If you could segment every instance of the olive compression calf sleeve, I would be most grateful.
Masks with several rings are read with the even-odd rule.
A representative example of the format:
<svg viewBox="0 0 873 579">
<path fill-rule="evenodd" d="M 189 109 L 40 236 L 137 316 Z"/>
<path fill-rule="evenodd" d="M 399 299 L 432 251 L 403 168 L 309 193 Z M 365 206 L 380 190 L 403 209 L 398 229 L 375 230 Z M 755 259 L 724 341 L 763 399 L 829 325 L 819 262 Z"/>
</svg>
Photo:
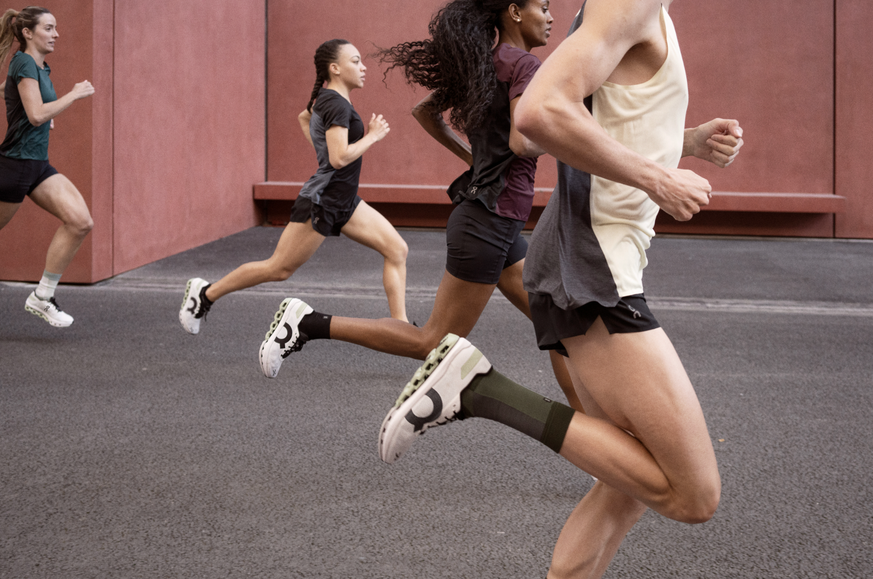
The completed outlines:
<svg viewBox="0 0 873 579">
<path fill-rule="evenodd" d="M 490 419 L 511 427 L 541 442 L 556 452 L 560 450 L 575 411 L 566 405 L 548 399 L 517 384 L 492 368 L 488 373 L 476 377 L 461 394 L 461 418 L 477 417 Z"/>
</svg>

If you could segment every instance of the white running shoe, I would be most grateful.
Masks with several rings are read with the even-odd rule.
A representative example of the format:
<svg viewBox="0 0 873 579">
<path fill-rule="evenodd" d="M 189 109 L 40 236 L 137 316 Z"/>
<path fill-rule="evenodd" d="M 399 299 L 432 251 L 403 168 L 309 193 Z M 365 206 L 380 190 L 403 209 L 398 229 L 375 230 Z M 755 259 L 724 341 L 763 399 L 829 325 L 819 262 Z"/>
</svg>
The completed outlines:
<svg viewBox="0 0 873 579">
<path fill-rule="evenodd" d="M 267 378 L 275 378 L 284 360 L 293 352 L 299 351 L 309 338 L 299 331 L 298 324 L 303 317 L 313 312 L 312 308 L 297 298 L 286 298 L 282 302 L 260 347 L 259 354 L 259 359 L 262 371 Z"/>
<path fill-rule="evenodd" d="M 417 437 L 429 428 L 455 420 L 461 408 L 461 393 L 477 375 L 485 373 L 491 369 L 491 365 L 481 352 L 465 339 L 449 333 L 428 356 L 423 364 L 417 371 L 383 421 L 379 439 L 379 453 L 382 461 L 391 464 L 405 453 Z"/>
<path fill-rule="evenodd" d="M 26 300 L 25 310 L 44 319 L 53 326 L 58 327 L 68 327 L 73 323 L 74 319 L 73 317 L 61 310 L 54 297 L 44 300 L 40 298 L 33 291 Z"/>
<path fill-rule="evenodd" d="M 179 311 L 179 320 L 183 328 L 190 334 L 199 334 L 201 320 L 205 317 L 211 306 L 204 301 L 203 296 L 204 289 L 210 285 L 206 280 L 199 278 L 192 278 L 187 283 L 186 289 L 182 305 Z"/>
</svg>

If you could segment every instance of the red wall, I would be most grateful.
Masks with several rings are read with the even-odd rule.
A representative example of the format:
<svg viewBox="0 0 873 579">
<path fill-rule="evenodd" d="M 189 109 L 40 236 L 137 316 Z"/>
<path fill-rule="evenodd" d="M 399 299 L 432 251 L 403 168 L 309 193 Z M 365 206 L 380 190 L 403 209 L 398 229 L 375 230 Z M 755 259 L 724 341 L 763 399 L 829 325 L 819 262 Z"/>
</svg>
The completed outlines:
<svg viewBox="0 0 873 579">
<path fill-rule="evenodd" d="M 263 0 L 189 1 L 78 0 L 49 6 L 57 16 L 61 38 L 50 60 L 55 88 L 63 94 L 81 79 L 92 80 L 97 91 L 93 98 L 76 103 L 57 119 L 50 146 L 50 161 L 77 185 L 92 211 L 96 226 L 63 278 L 67 282 L 93 282 L 258 224 L 262 217 L 252 199 L 252 184 L 262 181 L 305 181 L 315 169 L 314 155 L 295 121 L 310 96 L 314 79 L 312 55 L 322 40 L 344 36 L 360 49 L 370 69 L 365 89 L 352 93 L 356 108 L 366 119 L 372 111 L 386 115 L 393 132 L 366 155 L 362 184 L 402 184 L 413 189 L 384 189 L 396 204 L 387 210 L 413 213 L 424 209 L 401 204 L 432 192 L 418 192 L 415 186 L 446 186 L 465 166 L 428 137 L 408 113 L 425 92 L 411 88 L 396 70 L 383 85 L 380 65 L 367 55 L 377 47 L 426 37 L 428 19 L 444 1 L 382 2 Z M 747 142 L 736 164 L 723 171 L 694 160 L 682 162 L 711 180 L 716 191 L 759 193 L 836 194 L 846 197 L 846 213 L 792 213 L 789 203 L 782 212 L 708 212 L 683 225 L 661 217 L 659 231 L 873 238 L 873 170 L 866 154 L 873 146 L 873 44 L 867 25 L 873 21 L 873 4 L 864 0 L 809 0 L 801 6 L 791 0 L 712 2 L 676 1 L 670 10 L 682 43 L 691 92 L 688 124 L 695 124 L 716 116 L 740 118 Z M 59 222 L 27 201 L 0 236 L 0 280 L 36 280 L 42 272 L 46 248 Z M 555 24 L 550 46 L 534 52 L 543 60 L 562 39 L 580 2 L 552 1 Z M 544 157 L 539 164 L 537 187 L 551 188 L 555 181 L 554 161 Z"/>
<path fill-rule="evenodd" d="M 873 163 L 869 157 L 873 147 L 873 51 L 873 38 L 870 27 L 873 22 L 873 4 L 868 0 L 837 0 L 836 5 L 836 99 L 836 192 L 847 197 L 848 207 L 846 212 L 837 216 L 837 236 L 851 238 L 858 237 L 873 238 Z"/>
<path fill-rule="evenodd" d="M 191 0 L 183 5 L 177 0 L 126 1 L 118 0 L 84 0 L 48 6 L 57 17 L 60 37 L 56 52 L 49 57 L 54 85 L 59 93 L 68 92 L 74 83 L 88 78 L 95 86 L 96 96 L 77 103 L 57 119 L 50 146 L 50 162 L 76 184 L 92 211 L 96 226 L 62 279 L 66 282 L 94 282 L 258 224 L 262 219 L 251 197 L 251 185 L 265 178 L 265 33 L 264 4 L 241 0 Z M 0 280 L 37 280 L 43 271 L 46 248 L 59 222 L 27 200 L 10 224 L 0 232 Z"/>
<path fill-rule="evenodd" d="M 863 23 L 872 22 L 870 3 L 859 0 L 810 0 L 801 7 L 791 0 L 712 2 L 676 1 L 671 7 L 688 72 L 691 100 L 687 123 L 692 126 L 718 116 L 740 119 L 747 140 L 739 159 L 726 171 L 696 160 L 684 160 L 682 166 L 698 171 L 712 181 L 715 191 L 752 193 L 837 194 L 847 197 L 849 207 L 868 209 L 873 200 L 869 166 L 856 151 L 858 145 L 869 145 L 873 128 L 873 108 L 864 98 L 870 94 L 873 52 Z M 364 5 L 346 0 L 325 0 L 316 4 L 268 0 L 270 29 L 269 61 L 283 66 L 271 66 L 268 78 L 268 180 L 304 182 L 315 169 L 314 155 L 299 130 L 295 117 L 308 100 L 314 79 L 312 55 L 319 42 L 334 37 L 348 38 L 365 56 L 375 45 L 384 46 L 427 37 L 427 21 L 444 0 L 429 0 L 413 3 L 375 2 Z M 422 132 L 408 111 L 425 93 L 407 86 L 399 72 L 392 72 L 384 86 L 379 64 L 370 58 L 367 87 L 353 93 L 353 103 L 364 118 L 372 112 L 383 113 L 391 124 L 392 133 L 365 157 L 362 184 L 447 185 L 465 167 Z M 794 212 L 789 201 L 780 213 L 708 212 L 682 225 L 667 217 L 659 220 L 658 229 L 664 232 L 873 237 L 872 217 L 840 215 L 837 230 L 834 214 Z M 580 3 L 557 0 L 550 5 L 556 22 L 549 48 L 534 51 L 542 59 L 561 41 Z M 536 186 L 550 188 L 555 184 L 554 161 L 546 156 L 540 160 Z M 397 203 L 425 194 L 398 190 Z M 848 101 L 835 102 L 835 63 L 839 64 L 836 92 Z M 845 47 L 836 55 L 834 45 Z M 395 211 L 414 210 L 400 206 Z"/>
<path fill-rule="evenodd" d="M 368 56 L 377 46 L 386 47 L 402 42 L 426 37 L 428 20 L 445 0 L 423 0 L 416 2 L 372 2 L 364 4 L 348 0 L 329 0 L 313 3 L 303 3 L 290 0 L 268 0 L 270 30 L 268 60 L 270 64 L 268 78 L 268 180 L 273 181 L 306 181 L 317 168 L 314 153 L 301 132 L 296 117 L 308 101 L 315 81 L 314 52 L 320 43 L 331 38 L 345 38 L 359 49 L 368 68 L 365 88 L 352 92 L 353 105 L 366 121 L 373 112 L 385 115 L 391 127 L 391 133 L 366 153 L 360 182 L 416 185 L 447 185 L 467 167 L 464 163 L 446 151 L 424 132 L 410 114 L 410 110 L 427 92 L 407 86 L 400 71 L 391 72 L 384 85 L 381 64 Z M 550 6 L 556 21 L 550 46 L 533 51 L 542 60 L 563 38 L 578 7 L 573 3 L 555 1 Z M 557 176 L 552 159 L 541 159 L 537 185 L 552 187 Z"/>
</svg>

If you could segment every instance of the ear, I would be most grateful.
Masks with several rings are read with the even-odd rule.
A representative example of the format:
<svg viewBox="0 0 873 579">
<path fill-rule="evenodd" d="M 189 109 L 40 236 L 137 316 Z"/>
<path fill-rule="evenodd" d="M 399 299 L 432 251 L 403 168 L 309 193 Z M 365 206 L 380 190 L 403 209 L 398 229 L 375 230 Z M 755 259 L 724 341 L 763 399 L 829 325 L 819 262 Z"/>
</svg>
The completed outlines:
<svg viewBox="0 0 873 579">
<path fill-rule="evenodd" d="M 510 18 L 513 22 L 520 23 L 522 19 L 521 10 L 518 5 L 512 3 L 508 8 L 508 13 Z"/>
<path fill-rule="evenodd" d="M 26 40 L 32 40 L 33 38 L 33 32 L 31 29 L 27 28 L 22 28 L 22 34 Z"/>
<path fill-rule="evenodd" d="M 332 62 L 329 66 L 329 70 L 330 74 L 335 75 L 339 75 L 341 72 L 339 64 L 335 62 Z"/>
</svg>

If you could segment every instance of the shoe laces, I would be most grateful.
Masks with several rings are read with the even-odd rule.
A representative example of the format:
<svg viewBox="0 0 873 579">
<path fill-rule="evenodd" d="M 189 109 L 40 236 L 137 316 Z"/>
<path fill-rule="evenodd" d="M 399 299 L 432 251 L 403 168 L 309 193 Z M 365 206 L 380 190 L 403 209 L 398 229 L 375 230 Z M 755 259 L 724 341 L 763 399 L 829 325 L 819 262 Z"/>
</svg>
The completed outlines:
<svg viewBox="0 0 873 579">
<path fill-rule="evenodd" d="M 284 359 L 288 357 L 292 353 L 300 351 L 305 343 L 309 342 L 309 337 L 305 334 L 301 332 L 298 337 L 291 346 L 286 348 L 282 351 L 281 356 Z"/>
<path fill-rule="evenodd" d="M 207 314 L 210 310 L 212 303 L 207 301 L 205 294 L 205 287 L 201 292 L 198 301 L 198 306 L 197 313 L 193 316 L 197 319 L 205 319 Z"/>
<path fill-rule="evenodd" d="M 46 300 L 42 300 L 48 302 L 58 311 L 56 312 L 62 313 L 63 311 L 58 304 L 55 298 L 53 297 L 52 297 Z"/>
</svg>

